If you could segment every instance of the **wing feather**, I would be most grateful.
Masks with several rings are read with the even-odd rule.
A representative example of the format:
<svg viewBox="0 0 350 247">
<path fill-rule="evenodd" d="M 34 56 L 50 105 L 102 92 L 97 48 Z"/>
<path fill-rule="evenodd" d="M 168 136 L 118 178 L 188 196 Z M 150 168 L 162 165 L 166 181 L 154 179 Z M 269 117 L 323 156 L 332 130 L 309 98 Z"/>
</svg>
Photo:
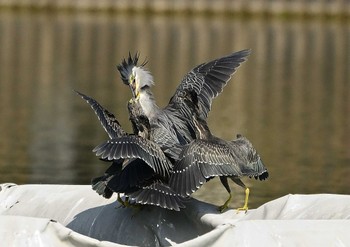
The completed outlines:
<svg viewBox="0 0 350 247">
<path fill-rule="evenodd" d="M 100 105 L 97 101 L 90 97 L 84 94 L 77 91 L 75 91 L 78 95 L 82 97 L 90 106 L 94 111 L 104 129 L 107 133 L 110 139 L 120 137 L 126 135 L 126 133 L 122 128 L 120 124 L 113 114 Z"/>
<path fill-rule="evenodd" d="M 147 163 L 154 171 L 156 173 L 166 178 L 169 176 L 169 171 L 172 167 L 171 163 L 166 157 L 163 152 L 158 145 L 151 141 L 138 136 L 133 135 L 125 136 L 109 140 L 99 145 L 93 150 L 97 156 L 101 156 L 102 158 L 106 158 L 115 160 L 119 159 L 136 158 L 141 159 Z"/>
<path fill-rule="evenodd" d="M 269 175 L 267 169 L 264 165 L 259 155 L 256 150 L 253 146 L 251 142 L 245 137 L 241 135 L 238 135 L 237 139 L 230 142 L 228 142 L 231 147 L 232 152 L 237 164 L 238 164 L 241 171 L 244 176 L 254 177 L 262 180 L 266 179 Z"/>
<path fill-rule="evenodd" d="M 216 176 L 241 176 L 242 174 L 235 162 L 237 162 L 230 153 L 230 147 L 220 143 L 215 143 L 205 140 L 195 140 L 185 147 L 180 157 L 180 160 L 175 164 L 171 174 L 169 184 L 180 196 L 188 196 L 197 190 L 209 179 Z"/>
<path fill-rule="evenodd" d="M 227 83 L 238 68 L 243 62 L 247 60 L 247 56 L 250 54 L 250 50 L 242 50 L 228 55 L 197 66 L 185 75 L 177 89 L 174 95 L 171 99 L 167 108 L 179 108 L 186 107 L 186 105 L 179 105 L 177 98 L 180 97 L 184 90 L 194 91 L 198 96 L 199 104 L 202 109 L 204 117 L 207 117 L 211 107 L 212 99 L 216 97 L 220 94 Z"/>
<path fill-rule="evenodd" d="M 177 195 L 170 187 L 163 183 L 158 181 L 156 181 L 149 186 L 141 187 L 138 191 L 128 194 L 129 197 L 134 200 L 138 203 L 143 204 L 160 206 L 160 207 L 172 210 L 178 211 L 186 206 L 183 203 L 182 198 Z"/>
</svg>

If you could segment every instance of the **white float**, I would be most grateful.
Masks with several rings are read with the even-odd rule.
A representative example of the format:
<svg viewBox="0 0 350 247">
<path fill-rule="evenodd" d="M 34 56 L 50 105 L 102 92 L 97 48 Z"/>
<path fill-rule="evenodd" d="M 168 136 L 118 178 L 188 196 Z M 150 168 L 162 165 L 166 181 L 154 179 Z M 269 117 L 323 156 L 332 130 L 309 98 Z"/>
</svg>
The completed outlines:
<svg viewBox="0 0 350 247">
<path fill-rule="evenodd" d="M 222 214 L 218 213 L 215 206 L 192 199 L 186 201 L 186 209 L 179 212 L 171 211 L 152 206 L 146 206 L 139 210 L 119 207 L 115 196 L 107 200 L 95 193 L 89 185 L 28 185 L 0 184 L 0 246 L 110 246 L 168 246 L 177 244 L 180 246 L 350 246 L 350 195 L 323 194 L 303 195 L 287 195 L 267 203 L 256 209 L 250 210 L 246 213 L 229 210 Z"/>
</svg>

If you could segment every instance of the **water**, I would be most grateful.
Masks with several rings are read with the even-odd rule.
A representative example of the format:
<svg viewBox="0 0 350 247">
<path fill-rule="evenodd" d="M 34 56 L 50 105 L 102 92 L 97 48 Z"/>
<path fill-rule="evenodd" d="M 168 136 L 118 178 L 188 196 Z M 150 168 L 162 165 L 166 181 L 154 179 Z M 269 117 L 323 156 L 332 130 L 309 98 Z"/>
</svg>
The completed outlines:
<svg viewBox="0 0 350 247">
<path fill-rule="evenodd" d="M 289 193 L 350 193 L 348 179 L 350 172 L 350 27 L 348 21 L 311 19 L 307 20 L 293 19 L 234 18 L 215 16 L 179 16 L 131 14 L 81 13 L 2 12 L 0 19 L 0 182 L 67 184 L 89 184 L 92 177 L 102 174 L 107 165 L 97 159 L 91 151 L 93 147 L 104 141 L 107 137 L 89 106 L 73 93 L 73 88 L 91 96 L 116 115 L 126 130 L 131 131 L 127 116 L 126 103 L 131 96 L 128 88 L 121 83 L 116 66 L 130 52 L 141 52 L 141 60 L 148 58 L 147 68 L 154 74 L 156 84 L 154 89 L 158 105 L 165 106 L 182 78 L 195 65 L 241 49 L 251 48 L 253 52 L 247 61 L 234 76 L 219 98 L 215 99 L 209 118 L 210 127 L 214 134 L 225 139 L 233 139 L 238 132 L 246 136 L 254 143 L 270 173 L 270 180 L 262 182 L 249 179 L 243 181 L 251 187 L 250 207 L 257 207 L 263 203 Z M 194 195 L 198 198 L 219 205 L 225 201 L 227 193 L 216 178 L 207 184 Z M 233 194 L 232 207 L 242 206 L 244 195 L 243 190 L 232 183 Z"/>
</svg>

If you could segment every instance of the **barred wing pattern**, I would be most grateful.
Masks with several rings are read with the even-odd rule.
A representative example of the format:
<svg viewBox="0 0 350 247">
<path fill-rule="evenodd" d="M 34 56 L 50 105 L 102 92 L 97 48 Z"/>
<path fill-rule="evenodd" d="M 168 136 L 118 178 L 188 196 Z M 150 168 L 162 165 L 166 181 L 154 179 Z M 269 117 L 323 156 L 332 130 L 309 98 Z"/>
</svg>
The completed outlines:
<svg viewBox="0 0 350 247">
<path fill-rule="evenodd" d="M 128 198 L 129 197 L 134 200 L 138 203 L 142 204 L 153 205 L 172 210 L 179 211 L 180 209 L 185 207 L 183 203 L 183 198 L 179 197 L 170 187 L 160 181 L 156 181 L 150 185 L 143 187 L 136 191 L 128 194 Z"/>
<path fill-rule="evenodd" d="M 251 142 L 245 137 L 241 135 L 237 135 L 237 139 L 227 142 L 231 149 L 232 154 L 236 157 L 240 157 L 241 161 L 238 164 L 243 176 L 253 177 L 260 180 L 264 180 L 268 178 L 269 174 L 260 157 L 256 150 L 253 146 Z"/>
<path fill-rule="evenodd" d="M 213 143 L 206 140 L 194 140 L 184 149 L 179 161 L 175 165 L 170 178 L 169 184 L 171 188 L 176 188 L 177 195 L 188 196 L 197 190 L 209 179 L 216 176 L 241 176 L 242 173 L 234 163 L 236 162 L 230 153 L 230 149 L 225 145 Z"/>
<path fill-rule="evenodd" d="M 158 145 L 147 139 L 134 135 L 128 135 L 121 127 L 114 115 L 106 110 L 95 100 L 81 93 L 76 91 L 77 94 L 87 101 L 87 102 L 95 112 L 101 124 L 111 139 L 94 148 L 93 152 L 102 159 L 113 162 L 103 175 L 92 179 L 91 183 L 93 190 L 106 198 L 110 198 L 114 192 L 119 193 L 124 193 L 136 202 L 142 204 L 154 205 L 172 210 L 178 211 L 186 206 L 182 203 L 183 199 L 176 195 L 174 191 L 167 185 L 161 181 L 169 179 L 169 171 L 172 167 L 171 163 L 166 157 Z M 164 140 L 164 133 L 158 133 L 160 138 L 166 142 L 171 141 L 166 138 Z M 133 122 L 134 126 L 134 131 L 138 131 L 139 126 L 137 122 Z M 135 108 L 134 111 L 139 110 Z"/>
<path fill-rule="evenodd" d="M 172 188 L 176 188 L 177 195 L 188 196 L 197 190 L 208 180 L 216 176 L 222 176 L 236 178 L 244 176 L 254 177 L 264 181 L 268 176 L 268 172 L 256 151 L 248 139 L 240 135 L 236 140 L 229 142 L 223 140 L 215 137 L 209 140 L 194 140 L 184 149 L 179 161 L 174 166 L 169 183 Z"/>
<path fill-rule="evenodd" d="M 98 118 L 101 124 L 107 133 L 110 139 L 116 138 L 119 137 L 126 135 L 126 133 L 122 128 L 120 124 L 113 114 L 111 113 L 100 105 L 97 101 L 90 97 L 77 91 L 75 91 L 78 95 L 82 97 L 90 106 L 94 111 Z"/>
<path fill-rule="evenodd" d="M 182 140 L 183 138 L 177 131 L 176 127 L 175 126 L 171 121 L 168 121 L 168 117 L 166 115 L 162 115 L 152 123 L 151 130 L 152 128 L 151 135 L 151 140 L 158 144 L 167 157 L 177 160 L 180 153 L 182 149 L 181 144 L 185 144 L 186 143 Z M 170 126 L 167 124 L 171 124 Z"/>
<path fill-rule="evenodd" d="M 166 157 L 163 152 L 157 144 L 151 141 L 138 136 L 133 135 L 129 135 L 109 140 L 99 145 L 92 150 L 99 156 L 103 159 L 109 160 L 126 159 L 130 159 L 135 158 L 140 159 L 144 161 L 153 169 L 155 173 L 165 178 L 169 178 L 169 171 L 172 167 L 171 163 Z"/>
<path fill-rule="evenodd" d="M 177 97 L 181 94 L 183 90 L 188 90 L 195 91 L 198 96 L 199 106 L 202 111 L 203 117 L 207 117 L 210 110 L 211 109 L 212 99 L 218 96 L 222 92 L 224 87 L 238 68 L 243 62 L 247 60 L 247 56 L 251 53 L 249 49 L 248 50 L 244 50 L 233 53 L 224 57 L 219 58 L 203 64 L 199 65 L 194 68 L 183 78 L 174 95 L 171 99 L 167 107 L 172 108 L 175 101 L 176 103 Z"/>
</svg>

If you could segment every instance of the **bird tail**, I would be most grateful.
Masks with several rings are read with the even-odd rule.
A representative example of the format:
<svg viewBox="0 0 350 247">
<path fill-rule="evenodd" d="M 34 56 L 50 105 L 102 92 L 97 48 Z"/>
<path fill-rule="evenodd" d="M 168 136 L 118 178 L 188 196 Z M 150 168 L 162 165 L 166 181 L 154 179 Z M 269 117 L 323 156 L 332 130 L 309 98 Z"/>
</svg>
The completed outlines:
<svg viewBox="0 0 350 247">
<path fill-rule="evenodd" d="M 107 185 L 109 178 L 108 176 L 104 175 L 99 177 L 93 178 L 91 181 L 93 191 L 94 190 L 100 195 L 108 199 L 112 196 L 113 192 L 113 191 L 108 188 Z"/>
<path fill-rule="evenodd" d="M 267 169 L 263 163 L 259 155 L 256 150 L 253 146 L 251 142 L 245 137 L 239 134 L 235 140 L 231 141 L 231 146 L 232 144 L 235 148 L 237 154 L 238 153 L 240 157 L 243 157 L 242 162 L 241 170 L 243 175 L 251 177 L 254 177 L 255 179 L 264 180 L 268 178 L 269 174 Z"/>
<path fill-rule="evenodd" d="M 141 188 L 138 191 L 128 194 L 129 198 L 130 198 L 136 201 L 136 203 L 151 205 L 155 205 L 166 209 L 178 211 L 182 208 L 185 208 L 185 205 L 183 203 L 183 198 L 179 197 L 171 188 L 162 182 L 156 181 L 150 185 Z"/>
<path fill-rule="evenodd" d="M 258 161 L 257 161 L 255 166 L 257 167 L 257 175 L 254 175 L 254 177 L 255 179 L 264 180 L 268 178 L 269 176 L 268 170 L 267 169 L 264 165 L 261 159 L 259 157 Z"/>
</svg>

